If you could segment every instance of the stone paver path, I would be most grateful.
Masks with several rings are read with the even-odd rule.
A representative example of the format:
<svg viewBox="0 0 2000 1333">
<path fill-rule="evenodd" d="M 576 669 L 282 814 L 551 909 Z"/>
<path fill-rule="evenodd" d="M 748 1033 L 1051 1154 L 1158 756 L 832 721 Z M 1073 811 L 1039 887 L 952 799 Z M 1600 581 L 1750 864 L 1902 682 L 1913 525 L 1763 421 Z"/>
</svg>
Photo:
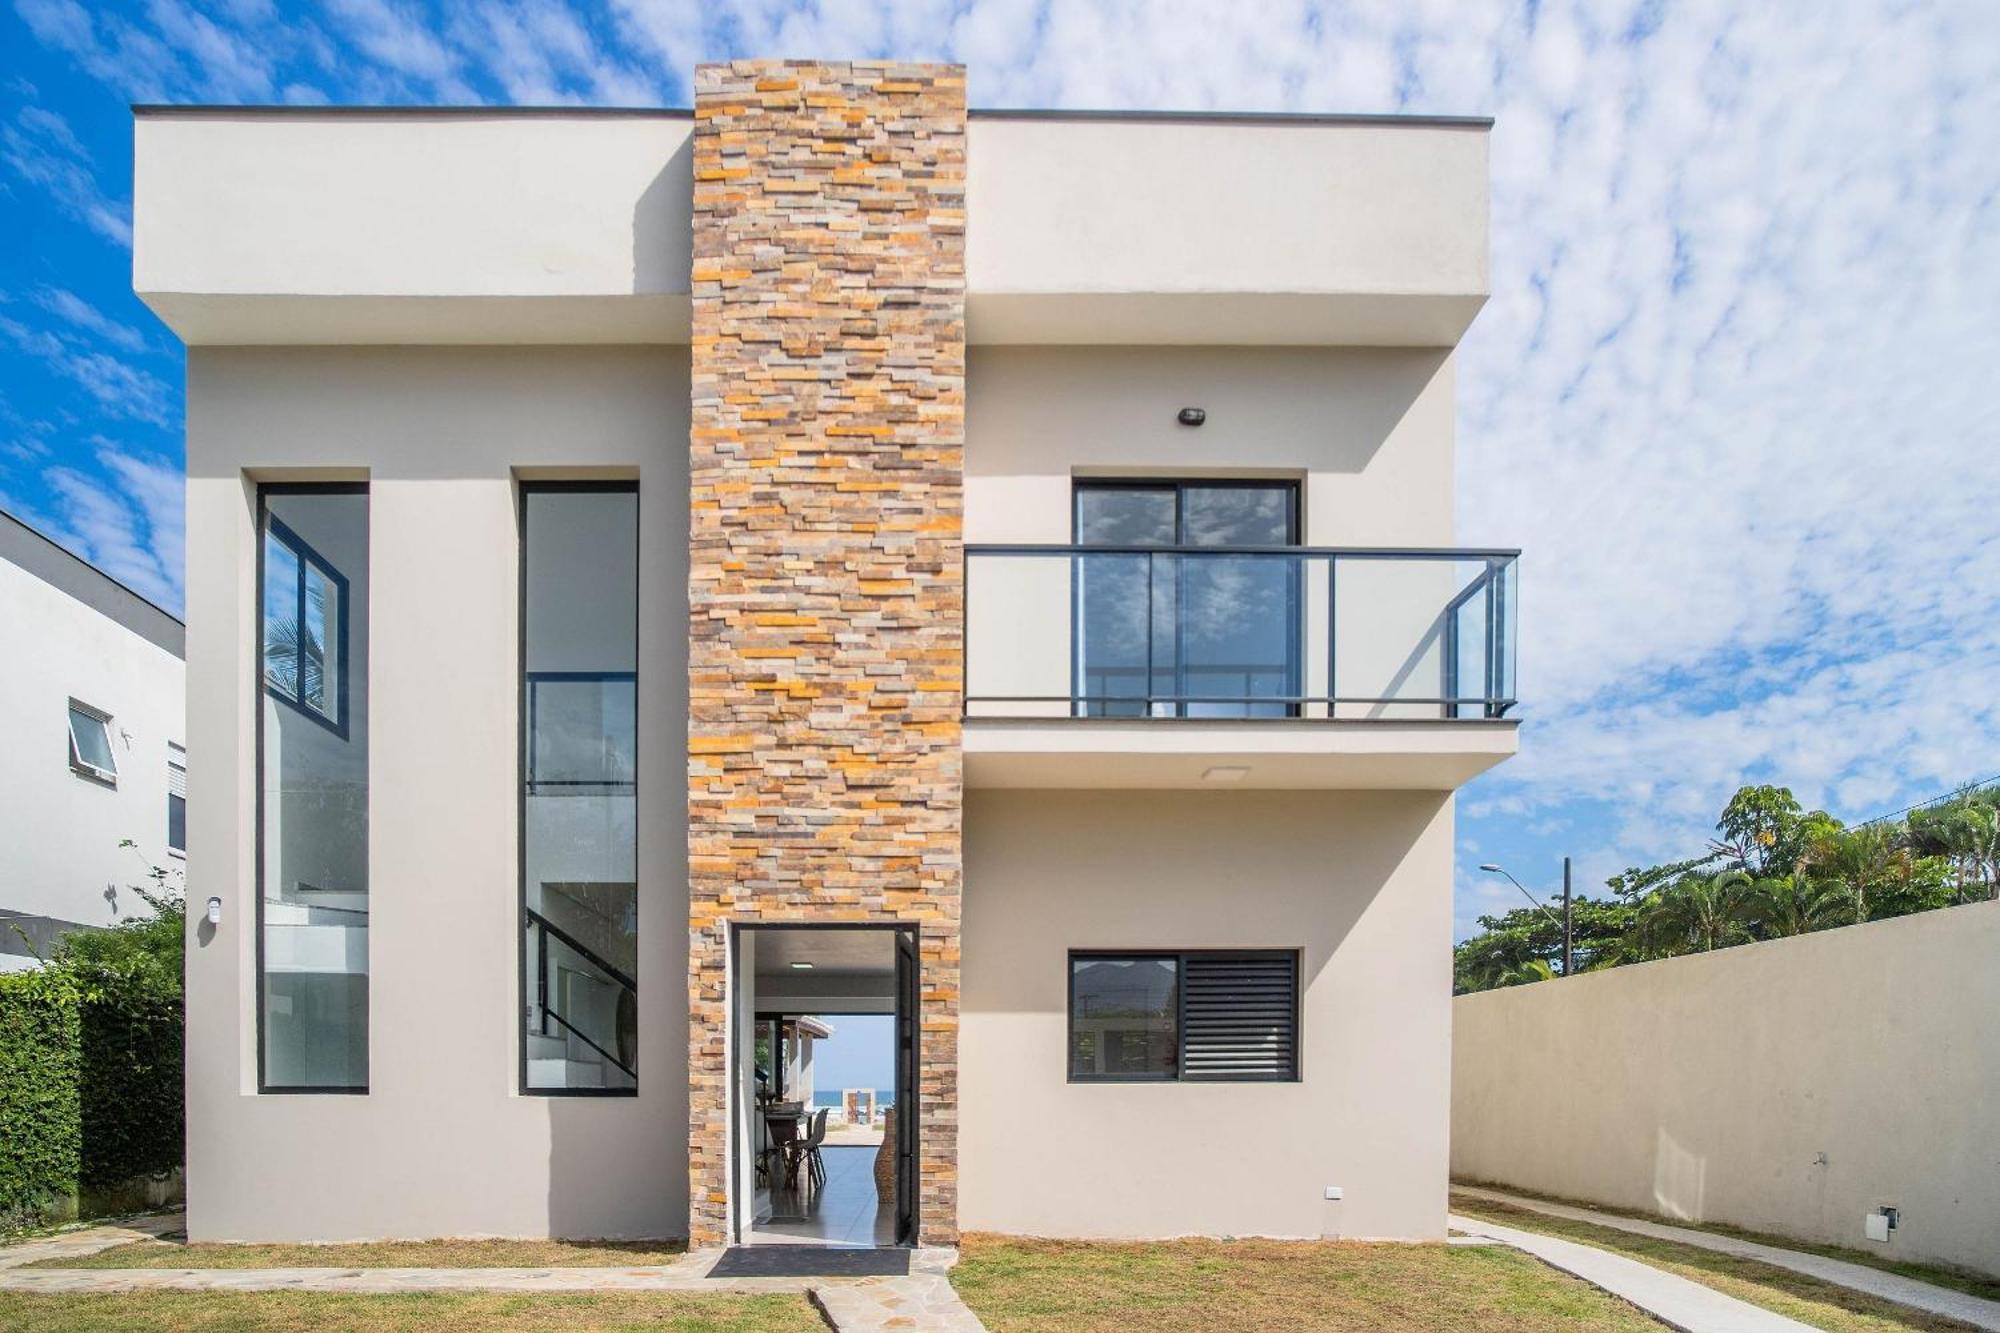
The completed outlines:
<svg viewBox="0 0 2000 1333">
<path fill-rule="evenodd" d="M 18 1242 L 0 1248 L 0 1271 L 45 1260 L 82 1257 L 116 1246 L 136 1241 L 154 1239 L 185 1230 L 185 1213 L 173 1212 L 121 1220 L 63 1232 L 41 1238 Z"/>
<path fill-rule="evenodd" d="M 1454 1214 L 1448 1222 L 1454 1229 L 1503 1241 L 1625 1300 L 1684 1333 L 1800 1333 L 1812 1327 L 1762 1309 L 1682 1277 L 1655 1269 L 1641 1262 L 1583 1244 Z"/>
<path fill-rule="evenodd" d="M 1485 1188 L 1453 1186 L 1456 1193 L 1540 1213 L 1762 1262 L 1868 1295 L 2000 1333 L 2000 1303 L 1861 1264 L 1712 1233 L 1518 1196 Z"/>
<path fill-rule="evenodd" d="M 734 1294 L 795 1293 L 808 1297 L 840 1333 L 984 1333 L 984 1326 L 959 1299 L 947 1276 L 958 1255 L 951 1249 L 920 1249 L 913 1254 L 909 1276 L 853 1279 L 807 1278 L 708 1278 L 707 1273 L 723 1253 L 719 1248 L 694 1251 L 671 1264 L 654 1267 L 138 1269 L 22 1268 L 39 1260 L 82 1256 L 135 1240 L 154 1238 L 180 1230 L 185 1222 L 181 1215 L 164 1215 L 120 1225 L 94 1227 L 0 1249 L 0 1290 L 64 1293 L 182 1290 L 253 1292 L 303 1290 L 360 1294 L 386 1294 L 441 1290 L 544 1292 L 668 1292 Z"/>
</svg>

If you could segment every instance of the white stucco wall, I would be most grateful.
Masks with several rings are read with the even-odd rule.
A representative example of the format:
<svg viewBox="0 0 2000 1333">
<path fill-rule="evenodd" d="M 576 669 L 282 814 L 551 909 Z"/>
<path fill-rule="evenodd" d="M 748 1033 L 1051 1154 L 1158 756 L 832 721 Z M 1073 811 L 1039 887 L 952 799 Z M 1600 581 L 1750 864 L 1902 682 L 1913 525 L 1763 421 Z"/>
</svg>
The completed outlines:
<svg viewBox="0 0 2000 1333">
<path fill-rule="evenodd" d="M 1448 1103 L 1452 806 L 1443 793 L 970 791 L 967 801 L 960 1077 L 961 1225 L 968 1230 L 1064 1236 L 1155 1237 L 1185 1234 L 1442 1238 L 1445 1228 Z M 1067 1082 L 1067 952 L 1072 949 L 1167 949 L 1195 947 L 1302 948 L 1301 1081 L 1291 1084 L 1216 1083 L 1074 1084 Z M 1344 1200 L 1326 1201 L 1326 1186 L 1341 1186 Z"/>
<path fill-rule="evenodd" d="M 476 1234 L 672 1236 L 686 1233 L 686 985 L 684 790 L 687 371 L 685 353 L 643 348 L 434 350 L 192 349 L 189 360 L 189 744 L 200 760 L 190 816 L 191 859 L 204 870 L 197 894 L 224 898 L 223 924 L 192 926 L 188 962 L 188 1186 L 191 1234 L 200 1239 L 335 1239 Z M 641 495 L 639 798 L 669 817 L 642 822 L 639 834 L 640 1094 L 632 1099 L 542 1098 L 517 1092 L 517 469 L 536 477 L 637 476 Z M 254 489 L 247 477 L 268 480 L 367 479 L 370 484 L 370 1090 L 365 1096 L 256 1094 L 254 807 Z"/>
<path fill-rule="evenodd" d="M 0 736 L 0 847 L 0 909 L 102 927 L 150 911 L 130 887 L 151 885 L 147 870 L 158 865 L 178 874 L 186 864 L 166 848 L 169 744 L 185 744 L 182 696 L 184 669 L 181 658 L 6 559 L 0 559 Z M 67 709 L 71 697 L 112 715 L 109 736 L 119 770 L 115 788 L 71 771 Z"/>
<path fill-rule="evenodd" d="M 2000 905 L 1983 903 L 1459 998 L 1453 1002 L 1452 1174 L 1674 1217 L 1720 1222 L 1912 1260 L 1940 1261 L 2000 1274 Z M 1864 1239 L 1864 1215 L 1885 1205 L 1900 1208 L 1901 1222 L 1886 1245 Z"/>
<path fill-rule="evenodd" d="M 136 117 L 134 288 L 189 344 L 681 342 L 689 336 L 692 114 L 684 111 L 457 109 L 149 108 Z M 1454 346 L 1488 294 L 1487 128 L 1482 122 L 1061 115 L 974 115 L 967 130 L 968 336 L 976 343 L 1190 343 Z"/>
</svg>

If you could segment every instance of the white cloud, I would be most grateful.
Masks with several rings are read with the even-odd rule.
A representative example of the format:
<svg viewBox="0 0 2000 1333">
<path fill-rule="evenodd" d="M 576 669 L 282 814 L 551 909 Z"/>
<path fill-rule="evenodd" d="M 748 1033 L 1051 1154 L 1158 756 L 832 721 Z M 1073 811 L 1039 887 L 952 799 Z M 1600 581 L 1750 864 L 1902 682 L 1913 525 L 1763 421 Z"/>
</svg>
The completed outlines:
<svg viewBox="0 0 2000 1333">
<path fill-rule="evenodd" d="M 62 116 L 32 103 L 18 109 L 12 122 L 0 127 L 0 157 L 16 177 L 46 196 L 61 211 L 104 238 L 128 249 L 132 242 L 129 206 L 106 197 L 97 185 L 89 155 Z"/>
<path fill-rule="evenodd" d="M 43 288 L 34 295 L 36 304 L 74 325 L 86 330 L 129 352 L 140 352 L 146 349 L 146 340 L 139 331 L 105 315 L 95 307 L 69 291 L 57 288 Z"/>
<path fill-rule="evenodd" d="M 38 360 L 85 391 L 104 411 L 115 416 L 166 427 L 174 399 L 167 385 L 151 374 L 115 356 L 78 346 L 74 340 L 26 324 L 7 315 L 0 315 L 0 335 L 10 340 L 19 351 Z"/>
<path fill-rule="evenodd" d="M 41 474 L 50 500 L 44 505 L 22 502 L 15 496 L 0 496 L 14 512 L 109 575 L 170 610 L 180 607 L 184 567 L 185 531 L 184 478 L 182 468 L 161 458 L 133 454 L 114 442 L 100 437 L 93 441 L 98 474 L 68 465 L 50 467 Z"/>
</svg>

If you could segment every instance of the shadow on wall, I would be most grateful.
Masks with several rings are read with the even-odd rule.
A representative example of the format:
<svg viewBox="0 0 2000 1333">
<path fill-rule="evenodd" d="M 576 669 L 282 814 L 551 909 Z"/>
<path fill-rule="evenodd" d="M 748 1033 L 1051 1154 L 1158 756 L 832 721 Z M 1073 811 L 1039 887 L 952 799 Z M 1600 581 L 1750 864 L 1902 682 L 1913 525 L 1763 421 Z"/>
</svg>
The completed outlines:
<svg viewBox="0 0 2000 1333">
<path fill-rule="evenodd" d="M 686 293 L 690 290 L 692 263 L 692 135 L 676 151 L 636 202 L 633 215 L 633 285 L 635 294 Z"/>
</svg>

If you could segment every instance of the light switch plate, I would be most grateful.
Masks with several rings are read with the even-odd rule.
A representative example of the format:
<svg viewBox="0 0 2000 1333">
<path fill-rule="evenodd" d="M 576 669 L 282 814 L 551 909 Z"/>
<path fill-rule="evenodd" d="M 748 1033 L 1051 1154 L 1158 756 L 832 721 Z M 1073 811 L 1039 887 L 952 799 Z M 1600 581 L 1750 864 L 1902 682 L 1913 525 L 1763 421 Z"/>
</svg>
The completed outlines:
<svg viewBox="0 0 2000 1333">
<path fill-rule="evenodd" d="M 1330 1185 L 1325 1187 L 1324 1196 L 1326 1200 L 1333 1201 L 1340 1201 L 1343 1197 L 1343 1191 L 1342 1187 L 1335 1185 Z"/>
</svg>

